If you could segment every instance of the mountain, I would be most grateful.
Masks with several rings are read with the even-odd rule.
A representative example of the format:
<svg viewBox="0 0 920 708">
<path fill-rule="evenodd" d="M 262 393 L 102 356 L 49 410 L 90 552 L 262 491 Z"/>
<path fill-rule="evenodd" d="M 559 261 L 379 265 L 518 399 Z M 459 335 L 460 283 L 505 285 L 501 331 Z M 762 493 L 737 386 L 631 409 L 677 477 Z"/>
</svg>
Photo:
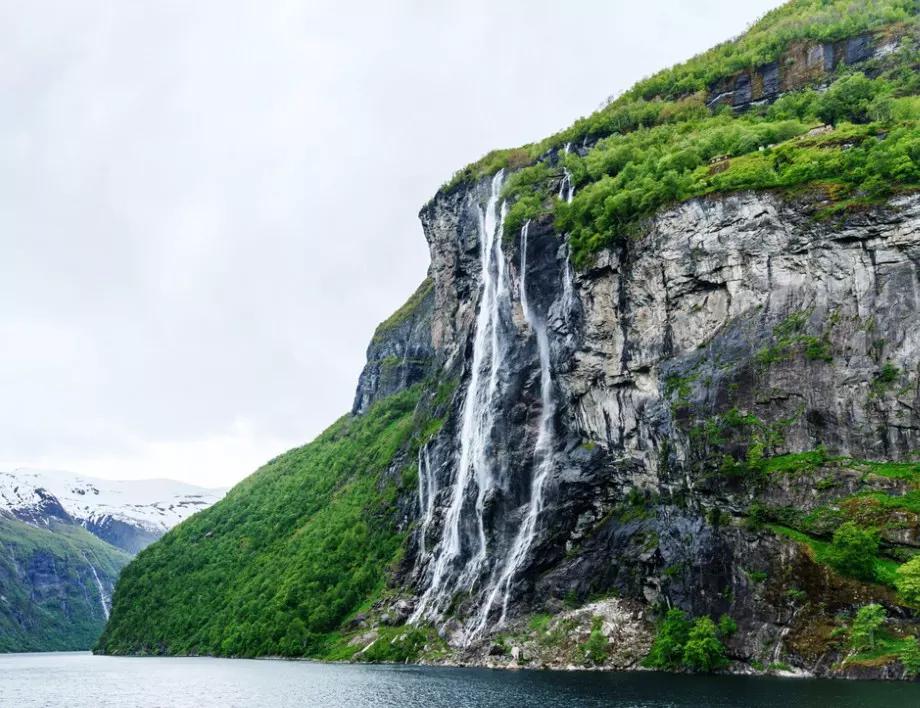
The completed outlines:
<svg viewBox="0 0 920 708">
<path fill-rule="evenodd" d="M 108 618 L 111 594 L 119 572 L 131 559 L 130 555 L 100 540 L 81 527 L 51 519 L 40 527 L 0 516 L 0 652 L 85 650 L 93 645 Z"/>
<path fill-rule="evenodd" d="M 95 642 L 108 618 L 112 594 L 119 572 L 130 562 L 132 555 L 164 534 L 171 527 L 220 499 L 224 490 L 205 489 L 169 480 L 115 481 L 88 478 L 67 473 L 19 469 L 11 473 L 0 473 L 0 651 L 87 650 Z"/>
<path fill-rule="evenodd" d="M 80 476 L 65 472 L 20 469 L 10 473 L 0 472 L 0 512 L 34 525 L 47 525 L 53 520 L 80 525 L 99 538 L 131 554 L 137 553 L 184 519 L 218 501 L 227 490 L 208 489 L 170 480 L 113 481 Z"/>
<path fill-rule="evenodd" d="M 492 153 L 457 173 L 420 212 L 432 259 L 428 277 L 408 302 L 374 333 L 352 411 L 313 442 L 273 459 L 211 508 L 181 524 L 139 554 L 120 578 L 98 652 L 294 656 L 375 661 L 419 661 L 499 666 L 651 668 L 902 678 L 919 669 L 920 543 L 920 338 L 920 6 L 912 0 L 795 0 L 766 15 L 742 36 L 644 81 L 604 108 L 540 143 Z"/>
</svg>

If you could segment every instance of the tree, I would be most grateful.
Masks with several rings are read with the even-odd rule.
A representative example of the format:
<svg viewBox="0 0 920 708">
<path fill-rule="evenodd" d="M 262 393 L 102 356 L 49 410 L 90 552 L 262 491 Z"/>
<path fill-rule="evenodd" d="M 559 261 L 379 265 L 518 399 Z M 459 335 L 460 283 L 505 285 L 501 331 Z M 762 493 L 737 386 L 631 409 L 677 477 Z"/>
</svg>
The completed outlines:
<svg viewBox="0 0 920 708">
<path fill-rule="evenodd" d="M 857 652 L 875 649 L 875 637 L 877 629 L 885 622 L 886 616 L 885 610 L 881 605 L 875 604 L 870 604 L 859 609 L 851 629 L 851 645 Z"/>
<path fill-rule="evenodd" d="M 855 123 L 864 123 L 869 122 L 874 100 L 888 87 L 884 82 L 870 80 L 862 73 L 857 73 L 844 77 L 833 83 L 819 98 L 817 112 L 820 119 L 827 123 L 835 124 L 841 121 L 847 121 Z"/>
<path fill-rule="evenodd" d="M 683 663 L 695 671 L 708 672 L 726 663 L 724 648 L 718 636 L 715 623 L 708 617 L 699 617 L 695 622 L 689 634 L 689 638 L 685 646 L 683 657 Z"/>
<path fill-rule="evenodd" d="M 840 526 L 834 534 L 832 543 L 827 553 L 828 562 L 836 571 L 843 575 L 867 581 L 875 579 L 875 558 L 879 548 L 879 537 L 878 532 L 872 529 L 862 530 L 854 522 L 847 522 Z"/>
<path fill-rule="evenodd" d="M 917 555 L 907 562 L 901 565 L 897 570 L 898 577 L 896 583 L 897 589 L 902 599 L 908 603 L 914 605 L 920 605 L 920 555 Z"/>
<path fill-rule="evenodd" d="M 920 675 L 920 645 L 914 635 L 907 638 L 909 641 L 899 657 L 900 661 L 905 668 L 909 676 L 914 677 Z"/>
<path fill-rule="evenodd" d="M 671 669 L 679 668 L 684 656 L 685 645 L 688 641 L 692 624 L 686 613 L 679 609 L 673 608 L 666 614 L 665 618 L 661 620 L 655 640 L 644 663 L 648 668 Z"/>
</svg>

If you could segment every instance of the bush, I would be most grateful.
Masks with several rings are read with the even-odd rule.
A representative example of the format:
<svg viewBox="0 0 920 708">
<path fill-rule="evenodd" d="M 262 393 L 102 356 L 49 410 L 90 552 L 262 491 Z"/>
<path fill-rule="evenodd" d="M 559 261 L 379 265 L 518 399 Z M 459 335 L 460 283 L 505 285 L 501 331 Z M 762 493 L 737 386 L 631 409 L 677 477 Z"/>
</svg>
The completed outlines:
<svg viewBox="0 0 920 708">
<path fill-rule="evenodd" d="M 724 614 L 717 625 L 708 617 L 700 617 L 693 620 L 683 611 L 675 608 L 670 610 L 660 622 L 657 635 L 643 665 L 649 668 L 672 670 L 684 668 L 699 672 L 709 672 L 727 664 L 723 642 L 737 631 L 737 626 L 733 619 Z"/>
<path fill-rule="evenodd" d="M 684 665 L 697 672 L 709 672 L 727 663 L 723 645 L 719 638 L 716 626 L 709 617 L 701 617 L 696 620 L 689 634 L 689 638 L 684 649 L 683 660 Z"/>
<path fill-rule="evenodd" d="M 905 648 L 900 655 L 899 660 L 905 668 L 908 675 L 912 677 L 917 677 L 920 673 L 920 645 L 915 637 L 911 636 Z"/>
<path fill-rule="evenodd" d="M 601 665 L 606 661 L 609 651 L 609 642 L 602 630 L 602 620 L 599 616 L 592 618 L 592 630 L 588 640 L 581 647 L 586 663 L 597 665 Z"/>
<path fill-rule="evenodd" d="M 836 124 L 842 121 L 853 123 L 867 123 L 871 120 L 870 112 L 877 97 L 891 90 L 885 81 L 873 81 L 860 72 L 838 80 L 821 96 L 817 104 L 818 117 L 826 123 Z"/>
<path fill-rule="evenodd" d="M 902 565 L 897 570 L 897 576 L 896 585 L 898 592 L 903 600 L 908 603 L 914 605 L 920 605 L 920 554 Z"/>
<path fill-rule="evenodd" d="M 670 610 L 659 624 L 657 635 L 646 659 L 643 664 L 649 668 L 670 669 L 680 668 L 683 660 L 685 646 L 688 642 L 692 624 L 687 614 L 682 610 L 675 608 Z"/>
<path fill-rule="evenodd" d="M 862 530 L 854 522 L 847 522 L 840 526 L 835 533 L 832 542 L 827 551 L 827 561 L 836 571 L 842 575 L 865 581 L 871 581 L 875 579 L 875 559 L 879 549 L 879 533 L 873 529 Z"/>
</svg>

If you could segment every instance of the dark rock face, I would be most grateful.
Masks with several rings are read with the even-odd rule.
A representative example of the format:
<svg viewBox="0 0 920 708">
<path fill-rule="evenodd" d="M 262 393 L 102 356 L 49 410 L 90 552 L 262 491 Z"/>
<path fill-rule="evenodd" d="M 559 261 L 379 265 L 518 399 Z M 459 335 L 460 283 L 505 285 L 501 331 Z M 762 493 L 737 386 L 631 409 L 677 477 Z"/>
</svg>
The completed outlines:
<svg viewBox="0 0 920 708">
<path fill-rule="evenodd" d="M 868 33 L 836 42 L 821 43 L 815 42 L 802 42 L 794 44 L 780 62 L 776 62 L 746 70 L 734 76 L 723 79 L 711 86 L 706 101 L 709 106 L 727 105 L 736 110 L 744 110 L 755 104 L 774 101 L 785 92 L 801 88 L 823 79 L 842 64 L 854 66 L 890 52 L 894 48 L 885 42 L 885 37 L 873 33 Z"/>
<path fill-rule="evenodd" d="M 110 516 L 104 516 L 97 520 L 90 520 L 85 523 L 85 528 L 95 536 L 106 542 L 131 554 L 135 555 L 162 536 L 162 532 L 145 529 L 137 525 L 128 523 Z"/>
<path fill-rule="evenodd" d="M 451 640 L 463 645 L 499 625 L 500 613 L 510 618 L 533 611 L 559 611 L 564 598 L 614 594 L 652 606 L 670 604 L 697 614 L 731 614 L 742 628 L 730 647 L 736 659 L 786 660 L 819 673 L 830 671 L 829 654 L 809 652 L 808 633 L 858 602 L 884 601 L 897 613 L 893 596 L 827 576 L 799 544 L 743 523 L 754 503 L 807 510 L 860 489 L 886 491 L 894 482 L 832 470 L 800 483 L 774 481 L 760 486 L 719 474 L 719 459 L 742 459 L 755 443 L 769 456 L 810 451 L 822 445 L 833 455 L 901 462 L 920 446 L 920 337 L 920 197 L 902 197 L 886 207 L 821 224 L 812 219 L 813 207 L 762 193 L 694 200 L 659 215 L 643 238 L 600 253 L 593 265 L 578 274 L 571 271 L 564 239 L 549 223 L 530 223 L 525 255 L 521 234 L 503 244 L 509 300 L 499 310 L 495 336 L 503 349 L 490 402 L 498 411 L 484 440 L 490 491 L 478 502 L 487 552 L 467 590 L 454 594 L 443 626 Z M 433 310 L 425 311 L 440 375 L 461 378 L 448 420 L 426 448 L 436 494 L 429 525 L 419 523 L 401 575 L 423 606 L 431 594 L 432 570 L 443 548 L 463 445 L 465 401 L 473 372 L 474 340 L 482 287 L 480 206 L 489 192 L 485 183 L 438 196 L 421 214 L 432 255 Z M 521 293 L 546 324 L 552 375 L 552 458 L 535 527 L 518 565 L 508 564 L 537 493 L 538 443 L 541 414 L 541 363 L 535 333 L 525 313 Z M 458 572 L 475 554 L 476 494 L 462 499 L 460 551 L 446 565 Z M 491 589 L 510 566 L 505 602 L 481 619 Z M 898 385 L 882 389 L 873 385 L 886 363 L 899 371 Z M 787 587 L 808 587 L 811 604 L 806 612 L 787 597 Z M 793 346 L 778 349 L 778 337 L 792 331 Z M 704 431 L 720 425 L 718 439 Z"/>
<path fill-rule="evenodd" d="M 431 325 L 434 302 L 434 289 L 432 280 L 426 278 L 403 308 L 379 327 L 368 349 L 366 365 L 360 376 L 352 412 L 356 415 L 364 413 L 377 401 L 422 381 L 432 370 L 434 351 L 432 344 Z"/>
</svg>

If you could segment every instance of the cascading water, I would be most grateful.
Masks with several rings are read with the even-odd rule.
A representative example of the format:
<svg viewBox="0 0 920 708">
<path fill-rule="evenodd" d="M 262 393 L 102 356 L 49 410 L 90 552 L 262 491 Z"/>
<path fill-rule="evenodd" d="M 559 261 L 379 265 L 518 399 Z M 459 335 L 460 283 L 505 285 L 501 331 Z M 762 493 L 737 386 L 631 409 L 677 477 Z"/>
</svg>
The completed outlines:
<svg viewBox="0 0 920 708">
<path fill-rule="evenodd" d="M 568 203 L 571 203 L 574 197 L 574 193 L 575 189 L 571 174 L 567 168 L 563 167 L 564 178 L 561 182 L 558 198 L 563 199 Z M 566 143 L 564 150 L 565 154 L 569 154 L 571 143 Z"/>
<path fill-rule="evenodd" d="M 428 445 L 426 444 L 420 448 L 418 465 L 419 473 L 419 505 L 422 518 L 419 540 L 420 558 L 424 559 L 427 555 L 426 546 L 426 537 L 433 518 L 435 506 L 435 500 L 437 493 L 437 481 L 431 467 L 430 455 Z"/>
<path fill-rule="evenodd" d="M 99 593 L 100 602 L 106 622 L 108 621 L 110 613 L 109 606 L 109 600 L 102 583 L 94 566 L 89 561 L 84 552 L 84 558 L 90 568 L 96 582 Z"/>
<path fill-rule="evenodd" d="M 503 624 L 506 617 L 512 581 L 526 559 L 536 536 L 538 520 L 544 506 L 545 486 L 553 466 L 554 415 L 555 409 L 549 345 L 546 320 L 535 313 L 528 301 L 526 283 L 529 222 L 524 223 L 521 234 L 521 272 L 520 295 L 522 307 L 525 317 L 536 337 L 540 364 L 541 382 L 541 414 L 534 452 L 530 500 L 526 514 L 516 536 L 510 553 L 506 558 L 497 580 L 493 582 L 486 595 L 486 599 L 477 615 L 470 638 L 474 638 L 483 632 L 487 626 L 492 609 L 501 596 L 502 610 L 498 625 Z"/>
<path fill-rule="evenodd" d="M 480 305 L 476 320 L 471 371 L 463 407 L 459 459 L 451 489 L 450 502 L 445 515 L 439 546 L 433 552 L 436 556 L 426 573 L 427 587 L 410 622 L 437 617 L 458 590 L 471 588 L 477 581 L 487 556 L 487 542 L 483 516 L 486 497 L 495 485 L 496 478 L 492 466 L 489 434 L 495 423 L 497 394 L 505 350 L 500 331 L 502 311 L 511 311 L 501 236 L 506 208 L 499 200 L 505 171 L 499 171 L 492 180 L 490 197 L 486 206 L 479 214 L 480 255 L 482 279 Z M 466 523 L 465 510 L 473 512 L 472 524 Z M 470 509 L 470 498 L 474 491 L 475 501 Z"/>
</svg>

